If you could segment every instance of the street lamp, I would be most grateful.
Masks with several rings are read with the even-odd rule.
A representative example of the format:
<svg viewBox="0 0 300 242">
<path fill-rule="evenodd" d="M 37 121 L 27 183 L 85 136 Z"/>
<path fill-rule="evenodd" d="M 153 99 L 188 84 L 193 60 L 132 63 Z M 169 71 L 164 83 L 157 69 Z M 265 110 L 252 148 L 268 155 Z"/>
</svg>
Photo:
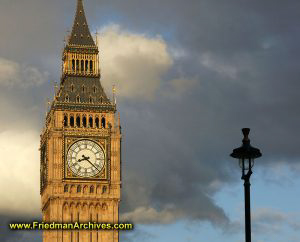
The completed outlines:
<svg viewBox="0 0 300 242">
<path fill-rule="evenodd" d="M 259 149 L 255 148 L 250 145 L 250 141 L 248 137 L 250 130 L 249 128 L 243 128 L 242 130 L 244 137 L 242 146 L 233 150 L 232 154 L 230 155 L 231 157 L 239 159 L 239 164 L 242 170 L 242 175 L 241 179 L 245 180 L 244 181 L 244 185 L 245 207 L 245 241 L 247 242 L 251 242 L 251 227 L 250 204 L 250 177 L 252 173 L 252 168 L 254 164 L 254 159 L 257 158 L 261 157 L 262 155 Z"/>
</svg>

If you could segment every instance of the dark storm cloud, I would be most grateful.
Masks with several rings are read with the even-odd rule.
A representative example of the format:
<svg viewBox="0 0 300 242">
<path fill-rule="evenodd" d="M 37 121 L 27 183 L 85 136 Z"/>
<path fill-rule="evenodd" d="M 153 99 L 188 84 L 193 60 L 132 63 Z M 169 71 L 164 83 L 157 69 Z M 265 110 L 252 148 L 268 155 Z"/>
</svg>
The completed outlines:
<svg viewBox="0 0 300 242">
<path fill-rule="evenodd" d="M 124 106 L 123 113 L 125 125 L 127 152 L 124 174 L 129 174 L 124 178 L 126 209 L 133 210 L 137 205 L 154 206 L 160 212 L 168 205 L 174 205 L 177 212 L 184 211 L 184 215 L 190 218 L 208 219 L 214 222 L 226 222 L 227 218 L 223 211 L 214 204 L 210 197 L 214 191 L 209 189 L 217 182 L 231 182 L 229 171 L 234 163 L 228 156 L 232 148 L 241 144 L 240 127 L 252 127 L 251 137 L 253 144 L 263 149 L 264 162 L 271 160 L 275 162 L 281 158 L 298 160 L 299 156 L 299 107 L 299 41 L 300 37 L 298 12 L 300 5 L 295 1 L 282 2 L 267 1 L 263 3 L 256 1 L 227 1 L 223 3 L 212 1 L 190 1 L 186 2 L 164 1 L 157 5 L 154 1 L 143 4 L 135 2 L 137 7 L 130 11 L 132 4 L 121 5 L 128 10 L 123 16 L 131 25 L 135 29 L 150 31 L 167 28 L 167 32 L 162 34 L 173 44 L 183 49 L 187 55 L 175 65 L 174 72 L 179 70 L 187 75 L 198 77 L 198 84 L 187 94 L 174 100 L 160 97 L 152 105 L 132 104 L 132 109 L 139 113 L 135 116 Z M 138 18 L 142 20 L 137 24 L 132 23 Z"/>
<path fill-rule="evenodd" d="M 9 229 L 9 223 L 19 222 L 23 221 L 24 222 L 28 222 L 40 220 L 40 218 L 27 217 L 15 216 L 9 216 L 1 214 L 0 215 L 0 221 L 1 235 L 0 237 L 1 241 L 6 242 L 19 242 L 38 241 L 42 241 L 42 236 L 41 232 L 37 231 L 13 231 Z"/>
<path fill-rule="evenodd" d="M 239 172 L 235 162 L 228 157 L 232 149 L 241 144 L 241 135 L 240 128 L 248 126 L 252 129 L 250 136 L 254 145 L 262 149 L 263 155 L 261 163 L 282 158 L 299 161 L 299 110 L 300 42 L 299 15 L 300 3 L 294 0 L 282 1 L 211 1 L 181 1 L 177 0 L 153 1 L 98 1 L 94 0 L 85 2 L 89 23 L 95 28 L 110 22 L 122 23 L 122 27 L 138 32 L 154 35 L 159 34 L 172 46 L 182 50 L 184 54 L 177 58 L 173 68 L 168 76 L 181 75 L 198 80 L 196 85 L 185 93 L 174 97 L 165 95 L 168 85 L 163 84 L 154 101 L 124 100 L 119 103 L 124 132 L 123 212 L 129 214 L 139 207 L 154 208 L 157 214 L 161 213 L 174 219 L 208 220 L 218 225 L 230 224 L 225 212 L 214 203 L 213 194 L 221 188 L 222 184 L 234 181 L 231 172 Z M 46 69 L 49 63 L 50 76 L 58 78 L 60 51 L 63 36 L 66 26 L 71 26 L 74 10 L 73 1 L 1 1 L 0 24 L 1 33 L 0 44 L 7 47 L 0 50 L 0 56 L 19 61 L 26 61 Z"/>
</svg>

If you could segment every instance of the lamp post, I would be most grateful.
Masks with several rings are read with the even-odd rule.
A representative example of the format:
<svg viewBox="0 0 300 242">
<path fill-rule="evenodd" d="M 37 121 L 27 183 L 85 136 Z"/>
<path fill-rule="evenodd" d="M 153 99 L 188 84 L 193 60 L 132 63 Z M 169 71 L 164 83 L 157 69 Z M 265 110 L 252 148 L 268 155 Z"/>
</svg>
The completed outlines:
<svg viewBox="0 0 300 242">
<path fill-rule="evenodd" d="M 242 170 L 242 175 L 241 179 L 245 180 L 244 181 L 244 185 L 245 207 L 245 241 L 247 242 L 251 242 L 251 227 L 250 204 L 250 177 L 252 173 L 252 168 L 254 164 L 254 159 L 257 158 L 261 157 L 262 155 L 259 149 L 255 148 L 250 145 L 250 141 L 248 137 L 250 130 L 249 128 L 244 128 L 243 127 L 242 132 L 244 136 L 242 143 L 243 142 L 242 146 L 233 150 L 232 154 L 230 155 L 231 157 L 239 159 L 239 164 Z"/>
</svg>

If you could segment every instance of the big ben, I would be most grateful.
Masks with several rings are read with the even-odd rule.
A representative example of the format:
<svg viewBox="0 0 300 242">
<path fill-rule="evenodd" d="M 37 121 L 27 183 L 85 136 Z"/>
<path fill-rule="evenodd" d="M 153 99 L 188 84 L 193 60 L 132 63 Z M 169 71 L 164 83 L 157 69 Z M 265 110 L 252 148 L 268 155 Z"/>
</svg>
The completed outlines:
<svg viewBox="0 0 300 242">
<path fill-rule="evenodd" d="M 78 0 L 76 13 L 71 33 L 65 45 L 62 55 L 62 73 L 59 87 L 52 102 L 46 117 L 44 130 L 41 135 L 40 147 L 41 153 L 41 205 L 44 222 L 72 223 L 79 222 L 96 222 L 119 223 L 119 208 L 121 191 L 121 134 L 120 119 L 117 115 L 115 101 L 108 98 L 100 82 L 101 72 L 100 74 L 99 50 L 90 32 L 83 7 L 83 0 Z M 43 231 L 43 242 L 78 242 L 119 241 L 118 231 L 76 230 Z"/>
</svg>

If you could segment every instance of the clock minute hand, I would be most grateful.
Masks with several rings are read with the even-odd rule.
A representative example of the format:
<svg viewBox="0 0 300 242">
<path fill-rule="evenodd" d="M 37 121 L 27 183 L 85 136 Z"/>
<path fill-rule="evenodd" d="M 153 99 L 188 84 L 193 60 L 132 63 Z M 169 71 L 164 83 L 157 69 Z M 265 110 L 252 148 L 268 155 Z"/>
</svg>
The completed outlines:
<svg viewBox="0 0 300 242">
<path fill-rule="evenodd" d="M 100 170 L 92 163 L 91 162 L 89 159 L 86 160 L 100 172 Z"/>
</svg>

